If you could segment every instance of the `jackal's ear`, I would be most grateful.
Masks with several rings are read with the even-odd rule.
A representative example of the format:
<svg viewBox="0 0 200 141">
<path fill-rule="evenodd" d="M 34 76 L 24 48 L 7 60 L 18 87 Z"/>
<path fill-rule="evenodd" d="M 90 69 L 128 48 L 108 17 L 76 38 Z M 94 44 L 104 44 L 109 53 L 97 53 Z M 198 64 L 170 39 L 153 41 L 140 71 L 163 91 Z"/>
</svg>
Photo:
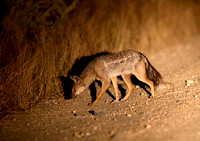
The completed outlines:
<svg viewBox="0 0 200 141">
<path fill-rule="evenodd" d="M 78 76 L 74 75 L 75 76 L 70 76 L 71 79 L 76 83 L 80 78 Z"/>
</svg>

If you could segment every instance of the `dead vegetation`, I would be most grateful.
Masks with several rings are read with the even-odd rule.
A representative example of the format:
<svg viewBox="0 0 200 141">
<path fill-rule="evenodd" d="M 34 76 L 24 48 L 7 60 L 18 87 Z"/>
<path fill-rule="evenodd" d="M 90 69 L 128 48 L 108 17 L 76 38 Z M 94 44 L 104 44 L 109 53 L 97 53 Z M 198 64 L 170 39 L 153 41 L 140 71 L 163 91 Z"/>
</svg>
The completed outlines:
<svg viewBox="0 0 200 141">
<path fill-rule="evenodd" d="M 113 0 L 109 1 L 105 0 L 100 1 L 82 0 L 83 1 L 75 0 L 64 0 L 54 1 L 44 0 L 40 1 L 30 0 L 19 0 L 15 2 L 7 0 L 3 4 L 8 8 L 4 10 L 4 14 L 1 19 L 0 42 L 0 94 L 1 98 L 0 103 L 0 108 L 1 114 L 11 110 L 27 110 L 33 106 L 46 96 L 50 96 L 63 95 L 59 76 L 67 76 L 68 72 L 77 58 L 90 55 L 104 51 L 111 52 L 117 51 L 129 48 L 139 50 L 143 52 L 155 51 L 156 49 L 174 44 L 186 40 L 194 35 L 198 33 L 200 23 L 198 15 L 199 9 L 199 2 L 194 0 L 185 0 L 187 1 L 175 0 L 162 1 L 154 0 Z"/>
</svg>

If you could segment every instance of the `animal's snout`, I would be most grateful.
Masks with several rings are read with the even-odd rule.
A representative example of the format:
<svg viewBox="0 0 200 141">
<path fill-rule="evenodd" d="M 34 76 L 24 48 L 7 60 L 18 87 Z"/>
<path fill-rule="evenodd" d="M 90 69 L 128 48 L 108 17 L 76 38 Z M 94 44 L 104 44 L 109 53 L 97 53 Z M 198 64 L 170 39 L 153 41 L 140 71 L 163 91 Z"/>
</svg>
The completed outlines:
<svg viewBox="0 0 200 141">
<path fill-rule="evenodd" d="M 75 99 L 77 96 L 78 95 L 72 94 L 71 97 L 73 99 Z"/>
</svg>

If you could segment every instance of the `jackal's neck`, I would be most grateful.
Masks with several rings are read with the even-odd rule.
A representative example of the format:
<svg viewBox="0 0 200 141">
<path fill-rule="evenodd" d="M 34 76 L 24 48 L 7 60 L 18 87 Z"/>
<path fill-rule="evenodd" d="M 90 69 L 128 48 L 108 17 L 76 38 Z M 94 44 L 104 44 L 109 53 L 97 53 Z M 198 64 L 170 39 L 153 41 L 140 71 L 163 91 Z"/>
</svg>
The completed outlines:
<svg viewBox="0 0 200 141">
<path fill-rule="evenodd" d="M 84 70 L 80 76 L 80 77 L 83 81 L 84 84 L 87 88 L 95 79 L 94 69 L 94 65 L 95 64 L 92 63 L 88 64 L 88 65 Z"/>
</svg>

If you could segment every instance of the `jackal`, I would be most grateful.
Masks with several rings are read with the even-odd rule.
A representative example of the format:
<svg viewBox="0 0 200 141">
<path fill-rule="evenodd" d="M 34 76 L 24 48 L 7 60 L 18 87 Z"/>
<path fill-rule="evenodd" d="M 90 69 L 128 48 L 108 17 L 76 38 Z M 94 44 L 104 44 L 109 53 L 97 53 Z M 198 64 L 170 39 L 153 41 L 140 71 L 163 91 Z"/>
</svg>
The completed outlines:
<svg viewBox="0 0 200 141">
<path fill-rule="evenodd" d="M 80 77 L 74 75 L 70 78 L 74 81 L 74 84 L 72 90 L 72 98 L 74 98 L 79 94 L 89 87 L 90 84 L 97 79 L 101 81 L 102 82 L 102 86 L 100 91 L 96 99 L 91 105 L 93 105 L 97 103 L 101 98 L 109 86 L 111 80 L 115 91 L 115 95 L 116 97 L 115 101 L 119 101 L 118 95 L 119 89 L 118 91 L 117 76 L 121 75 L 124 81 L 128 87 L 128 92 L 125 97 L 120 100 L 124 101 L 128 99 L 128 98 L 133 92 L 135 88 L 131 81 L 131 75 L 135 75 L 137 79 L 147 84 L 151 89 L 151 96 L 149 97 L 153 98 L 154 96 L 154 86 L 158 86 L 162 81 L 162 78 L 159 72 L 153 67 L 145 56 L 141 53 L 136 51 L 130 50 L 127 50 L 116 53 L 113 53 L 106 55 L 101 56 L 96 58 L 90 62 L 89 63 L 83 71 Z"/>
</svg>

